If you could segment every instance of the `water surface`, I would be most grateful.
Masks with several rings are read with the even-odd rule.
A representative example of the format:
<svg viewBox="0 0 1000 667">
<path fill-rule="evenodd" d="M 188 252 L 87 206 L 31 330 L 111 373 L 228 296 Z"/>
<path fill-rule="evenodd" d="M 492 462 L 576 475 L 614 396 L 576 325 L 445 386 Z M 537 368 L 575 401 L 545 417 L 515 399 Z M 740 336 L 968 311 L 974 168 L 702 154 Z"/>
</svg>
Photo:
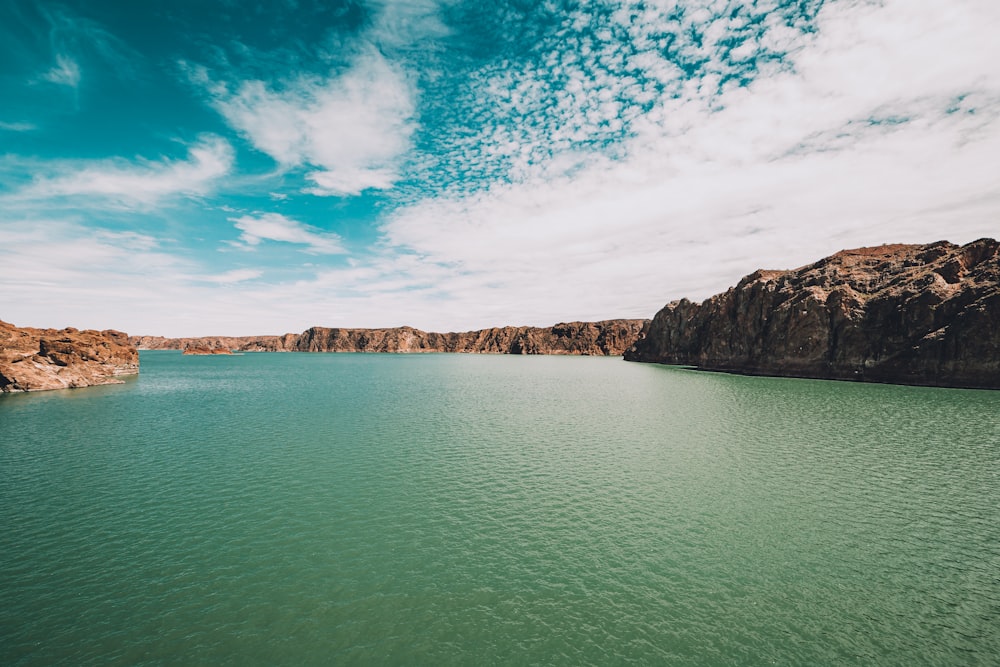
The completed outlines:
<svg viewBox="0 0 1000 667">
<path fill-rule="evenodd" d="M 1000 393 L 720 375 L 602 358 L 450 355 L 263 354 L 228 357 L 185 357 L 175 352 L 142 352 L 142 374 L 125 385 L 0 397 L 0 664 L 362 664 L 991 665 L 1000 659 Z"/>
</svg>

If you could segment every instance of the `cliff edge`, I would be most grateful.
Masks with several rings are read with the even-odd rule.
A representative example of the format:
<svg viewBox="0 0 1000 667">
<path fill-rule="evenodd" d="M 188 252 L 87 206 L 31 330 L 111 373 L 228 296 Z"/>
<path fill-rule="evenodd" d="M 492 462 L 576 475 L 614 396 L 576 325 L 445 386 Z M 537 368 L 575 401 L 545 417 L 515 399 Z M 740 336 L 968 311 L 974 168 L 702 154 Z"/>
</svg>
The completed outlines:
<svg viewBox="0 0 1000 667">
<path fill-rule="evenodd" d="M 0 393 L 84 387 L 96 385 L 123 383 L 116 376 L 139 373 L 139 358 L 137 350 L 130 342 L 127 334 L 111 330 L 99 331 L 68 328 L 59 330 L 49 329 L 20 328 L 0 320 Z"/>
<path fill-rule="evenodd" d="M 385 329 L 353 329 L 314 327 L 302 333 L 293 348 L 298 351 L 393 352 L 436 352 L 496 354 L 621 356 L 635 339 L 645 324 L 645 320 L 608 320 L 597 322 L 580 322 L 562 323 L 549 327 L 501 327 L 458 333 L 442 333 L 426 332 L 408 327 Z"/>
<path fill-rule="evenodd" d="M 458 333 L 443 333 L 427 332 L 410 327 L 368 329 L 313 327 L 300 334 L 287 334 L 280 336 L 169 338 L 146 336 L 133 337 L 130 341 L 144 349 L 187 349 L 192 347 L 225 348 L 240 351 L 370 352 L 412 353 L 451 352 L 499 354 L 560 354 L 606 356 L 620 356 L 632 344 L 647 321 L 630 319 L 616 319 L 596 322 L 574 322 L 557 324 L 551 327 L 501 327 Z"/>
<path fill-rule="evenodd" d="M 963 246 L 944 241 L 923 245 L 889 245 L 843 251 L 802 268 L 789 271 L 757 271 L 743 278 L 736 286 L 699 304 L 684 300 L 672 302 L 659 311 L 625 356 L 625 360 L 696 366 L 702 369 L 750 374 L 855 380 L 905 384 L 1000 389 L 1000 243 L 992 239 L 981 239 Z"/>
</svg>

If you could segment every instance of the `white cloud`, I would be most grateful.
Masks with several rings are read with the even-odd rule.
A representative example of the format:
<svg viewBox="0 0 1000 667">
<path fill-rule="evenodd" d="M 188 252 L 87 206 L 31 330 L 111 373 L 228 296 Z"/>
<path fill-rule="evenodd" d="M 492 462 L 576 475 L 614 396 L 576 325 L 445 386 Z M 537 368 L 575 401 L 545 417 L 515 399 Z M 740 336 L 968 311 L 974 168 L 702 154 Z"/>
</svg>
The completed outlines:
<svg viewBox="0 0 1000 667">
<path fill-rule="evenodd" d="M 306 177 L 317 185 L 306 189 L 307 193 L 319 195 L 355 195 L 370 189 L 389 189 L 398 178 L 398 174 L 392 168 L 347 168 L 341 167 L 334 170 L 313 172 Z"/>
<path fill-rule="evenodd" d="M 109 69 L 121 78 L 133 79 L 143 66 L 144 57 L 124 41 L 110 32 L 101 24 L 58 4 L 36 2 L 34 8 L 47 24 L 48 41 L 54 64 L 50 69 L 40 75 L 37 80 L 65 86 L 75 89 L 79 88 L 82 78 L 81 62 L 88 66 L 88 75 L 92 70 L 95 76 L 106 74 Z"/>
<path fill-rule="evenodd" d="M 501 140 L 466 146 L 469 161 L 509 158 L 511 181 L 499 180 L 476 195 L 457 194 L 421 202 L 397 212 L 383 227 L 389 245 L 424 257 L 425 275 L 447 268 L 451 277 L 442 281 L 449 306 L 466 314 L 497 312 L 491 304 L 499 303 L 532 322 L 591 316 L 649 316 L 665 301 L 683 296 L 701 298 L 723 289 L 757 267 L 792 268 L 846 247 L 887 242 L 927 242 L 943 238 L 963 243 L 995 232 L 1000 209 L 1000 117 L 1000 45 L 992 38 L 1000 22 L 1000 6 L 981 0 L 955 1 L 943 12 L 926 2 L 887 0 L 883 2 L 828 3 L 817 18 L 817 32 L 758 36 L 761 41 L 780 41 L 789 52 L 783 64 L 746 87 L 720 87 L 710 71 L 699 79 L 677 82 L 676 96 L 661 96 L 655 106 L 631 122 L 633 137 L 621 144 L 621 155 L 572 157 L 573 131 L 598 132 L 603 111 L 592 120 L 585 105 L 570 100 L 555 126 L 566 153 L 553 155 L 547 130 L 515 125 L 497 126 Z M 511 103 L 528 105 L 519 115 L 530 118 L 536 86 L 508 72 L 498 91 L 527 91 Z M 602 88 L 599 66 L 588 70 Z"/>
<path fill-rule="evenodd" d="M 259 150 L 267 154 L 286 168 L 305 166 L 315 169 L 306 175 L 316 185 L 308 190 L 319 195 L 355 195 L 369 189 L 387 189 L 398 179 L 398 163 L 409 146 L 414 127 L 414 90 L 406 75 L 373 48 L 360 53 L 344 73 L 327 78 L 299 77 L 276 89 L 261 81 L 245 81 L 233 93 L 223 86 L 215 86 L 213 106 Z"/>
<path fill-rule="evenodd" d="M 240 239 L 247 247 L 254 247 L 266 240 L 306 245 L 306 252 L 316 254 L 341 254 L 346 252 L 338 234 L 327 232 L 276 213 L 255 214 L 230 219 L 242 233 Z"/>
<path fill-rule="evenodd" d="M 262 270 L 250 269 L 236 269 L 219 274 L 202 277 L 203 281 L 219 284 L 233 284 L 255 279 L 263 275 Z"/>
<path fill-rule="evenodd" d="M 19 122 L 10 122 L 0 121 L 0 130 L 15 132 L 28 132 L 36 130 L 37 126 L 33 123 Z"/>
<path fill-rule="evenodd" d="M 15 218 L 8 214 L 0 223 L 0 262 L 5 268 L 0 274 L 0 294 L 4 294 L 3 319 L 22 325 L 105 329 L 125 324 L 129 314 L 143 308 L 143 303 L 156 293 L 158 283 L 162 285 L 164 276 L 185 269 L 185 262 L 160 249 L 156 238 L 137 233 L 94 230 L 70 221 L 53 218 Z"/>
<path fill-rule="evenodd" d="M 26 187 L 4 198 L 11 202 L 32 202 L 71 199 L 76 206 L 84 199 L 126 208 L 149 207 L 168 197 L 177 195 L 196 196 L 208 193 L 216 182 L 230 172 L 233 162 L 233 150 L 225 140 L 214 136 L 204 136 L 188 148 L 187 160 L 162 159 L 155 161 L 140 159 L 132 162 L 117 158 L 97 161 L 51 161 L 38 164 L 34 168 L 41 173 Z"/>
<path fill-rule="evenodd" d="M 97 229 L 68 219 L 31 217 L 18 218 L 7 215 L 0 222 L 0 265 L 0 291 L 2 306 L 1 318 L 20 326 L 96 328 L 117 328 L 133 334 L 181 334 L 219 325 L 223 334 L 260 330 L 254 325 L 257 309 L 249 283 L 235 281 L 252 279 L 253 269 L 235 270 L 205 278 L 194 260 L 169 251 L 170 244 L 148 234 Z M 219 284 L 226 284 L 228 289 L 220 290 Z"/>
<path fill-rule="evenodd" d="M 56 64 L 41 77 L 44 80 L 57 85 L 64 85 L 73 88 L 77 88 L 80 82 L 81 74 L 78 63 L 72 58 L 65 54 L 57 54 L 56 59 Z"/>
<path fill-rule="evenodd" d="M 410 48 L 426 40 L 439 38 L 445 36 L 450 32 L 441 19 L 442 6 L 452 4 L 455 0 L 408 0 L 402 3 L 395 0 L 376 0 L 368 4 L 374 9 L 375 15 L 372 25 L 365 35 L 366 39 L 384 52 L 393 52 Z"/>
<path fill-rule="evenodd" d="M 390 190 L 399 180 L 406 161 L 411 158 L 412 138 L 417 128 L 416 111 L 417 100 L 416 69 L 425 66 L 425 45 L 450 33 L 441 18 L 442 5 L 452 4 L 454 0 L 375 0 L 367 5 L 372 14 L 371 24 L 350 43 L 337 45 L 335 59 L 349 57 L 346 67 L 333 65 L 324 76 L 310 75 L 286 76 L 269 81 L 254 79 L 232 84 L 214 82 L 206 69 L 182 64 L 193 81 L 207 90 L 213 107 L 256 148 L 274 159 L 285 170 L 305 168 L 305 176 L 313 185 L 303 191 L 320 196 L 355 196 L 369 190 Z"/>
</svg>

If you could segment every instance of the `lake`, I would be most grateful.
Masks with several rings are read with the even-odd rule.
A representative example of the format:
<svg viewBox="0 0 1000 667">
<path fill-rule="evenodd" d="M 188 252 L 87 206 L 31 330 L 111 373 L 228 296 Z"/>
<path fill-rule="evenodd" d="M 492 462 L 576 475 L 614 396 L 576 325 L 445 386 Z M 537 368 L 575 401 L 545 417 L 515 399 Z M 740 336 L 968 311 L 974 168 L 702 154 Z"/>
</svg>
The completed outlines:
<svg viewBox="0 0 1000 667">
<path fill-rule="evenodd" d="M 142 374 L 123 385 L 0 397 L 0 665 L 349 664 L 993 665 L 1000 661 L 1000 392 L 735 376 L 624 362 L 619 358 L 275 353 L 198 357 L 142 351 Z"/>
</svg>

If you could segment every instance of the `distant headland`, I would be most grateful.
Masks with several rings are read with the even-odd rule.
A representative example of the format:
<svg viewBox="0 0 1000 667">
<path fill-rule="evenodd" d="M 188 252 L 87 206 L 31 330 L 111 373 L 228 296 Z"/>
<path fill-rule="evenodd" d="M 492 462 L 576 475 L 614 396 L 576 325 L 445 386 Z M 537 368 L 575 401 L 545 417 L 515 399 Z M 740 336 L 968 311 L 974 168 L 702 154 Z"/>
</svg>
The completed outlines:
<svg viewBox="0 0 1000 667">
<path fill-rule="evenodd" d="M 632 319 L 616 319 L 596 322 L 578 322 L 562 323 L 549 327 L 508 326 L 457 333 L 434 333 L 408 327 L 366 329 L 313 327 L 301 333 L 272 336 L 170 338 L 152 336 L 132 336 L 129 341 L 141 349 L 190 349 L 252 351 L 426 353 L 439 352 L 501 354 L 619 356 L 630 347 L 648 320 Z"/>
<path fill-rule="evenodd" d="M 983 239 L 961 246 L 943 241 L 922 245 L 888 245 L 843 251 L 796 270 L 757 271 L 743 278 L 736 286 L 699 304 L 684 300 L 672 302 L 659 311 L 636 343 L 625 354 L 625 360 L 696 366 L 701 369 L 751 374 L 868 381 L 902 384 L 1000 389 L 1000 243 L 992 239 Z"/>
</svg>

